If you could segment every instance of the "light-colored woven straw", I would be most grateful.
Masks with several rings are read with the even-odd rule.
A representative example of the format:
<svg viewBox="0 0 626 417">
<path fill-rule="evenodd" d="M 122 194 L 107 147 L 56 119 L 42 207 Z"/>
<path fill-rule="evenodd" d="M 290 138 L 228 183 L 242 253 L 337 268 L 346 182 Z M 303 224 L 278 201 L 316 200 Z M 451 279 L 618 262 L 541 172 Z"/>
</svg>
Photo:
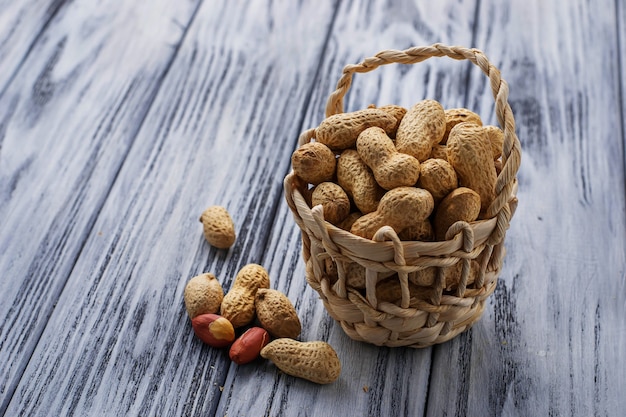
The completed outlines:
<svg viewBox="0 0 626 417">
<path fill-rule="evenodd" d="M 375 235 L 373 240 L 364 239 L 324 221 L 322 205 L 310 208 L 302 195 L 308 187 L 292 171 L 284 180 L 286 200 L 302 233 L 303 257 L 306 264 L 306 279 L 310 286 L 318 292 L 328 313 L 338 322 L 349 337 L 377 345 L 423 347 L 445 342 L 467 329 L 481 317 L 487 299 L 495 289 L 505 253 L 504 238 L 517 204 L 517 174 L 521 157 L 520 144 L 515 132 L 515 121 L 508 101 L 508 84 L 480 50 L 435 44 L 403 50 L 386 50 L 355 65 L 346 66 L 334 92 L 328 97 L 326 117 L 343 112 L 343 98 L 350 87 L 353 74 L 371 71 L 382 65 L 393 63 L 414 64 L 432 57 L 446 56 L 458 60 L 470 60 L 488 76 L 493 94 L 497 119 L 504 132 L 502 167 L 496 186 L 497 196 L 487 211 L 486 219 L 470 223 L 456 222 L 448 231 L 446 241 L 429 242 L 415 241 L 401 241 L 391 227 L 384 226 Z M 376 285 L 384 278 L 397 280 L 398 302 L 377 300 Z M 365 272 L 365 289 L 354 288 L 347 281 L 348 270 L 356 265 Z M 300 135 L 299 147 L 315 138 L 315 129 L 309 129 Z M 412 282 L 420 282 L 421 293 L 417 296 L 409 290 Z M 456 269 L 455 286 L 446 285 L 450 272 Z M 471 272 L 474 281 L 468 283 Z"/>
</svg>

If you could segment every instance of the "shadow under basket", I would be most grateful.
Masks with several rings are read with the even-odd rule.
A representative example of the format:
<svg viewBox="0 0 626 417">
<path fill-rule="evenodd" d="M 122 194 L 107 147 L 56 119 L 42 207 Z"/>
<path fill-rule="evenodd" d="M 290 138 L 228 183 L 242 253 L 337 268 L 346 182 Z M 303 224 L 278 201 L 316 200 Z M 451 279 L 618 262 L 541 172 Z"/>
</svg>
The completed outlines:
<svg viewBox="0 0 626 417">
<path fill-rule="evenodd" d="M 343 99 L 350 86 L 353 73 L 371 71 L 382 65 L 393 63 L 414 64 L 432 57 L 446 56 L 458 60 L 469 60 L 480 68 L 489 79 L 495 102 L 496 117 L 504 132 L 504 144 L 502 154 L 502 169 L 498 175 L 495 199 L 487 211 L 486 220 L 454 223 L 449 229 L 445 241 L 402 241 L 390 226 L 382 226 L 371 240 L 357 236 L 325 221 L 322 206 L 310 207 L 305 198 L 308 186 L 291 171 L 284 179 L 285 197 L 297 224 L 301 230 L 307 282 L 320 296 L 328 313 L 338 322 L 350 338 L 376 345 L 393 347 L 404 346 L 419 348 L 446 342 L 466 330 L 481 318 L 487 299 L 495 290 L 505 254 L 504 238 L 517 204 L 517 174 L 521 157 L 520 143 L 515 133 L 515 122 L 508 101 L 508 85 L 482 52 L 475 49 L 434 44 L 426 47 L 416 47 L 401 51 L 383 51 L 359 64 L 346 66 L 335 90 L 328 99 L 326 117 L 343 112 Z M 310 129 L 300 134 L 299 147 L 315 139 L 315 129 Z M 354 276 L 360 277 L 360 283 L 355 285 Z"/>
</svg>

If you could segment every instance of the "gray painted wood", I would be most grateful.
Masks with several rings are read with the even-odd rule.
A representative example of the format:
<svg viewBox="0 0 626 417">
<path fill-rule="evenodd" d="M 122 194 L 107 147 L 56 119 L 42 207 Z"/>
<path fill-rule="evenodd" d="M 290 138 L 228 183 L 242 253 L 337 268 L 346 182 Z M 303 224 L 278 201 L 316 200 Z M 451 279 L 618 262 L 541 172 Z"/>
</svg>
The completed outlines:
<svg viewBox="0 0 626 417">
<path fill-rule="evenodd" d="M 48 324 L 5 413 L 39 415 L 80 413 L 85 409 L 91 414 L 119 413 L 168 415 L 211 414 L 231 363 L 224 352 L 210 349 L 194 338 L 182 302 L 182 292 L 187 279 L 207 269 L 216 272 L 226 287 L 242 263 L 260 262 L 276 208 L 282 200 L 282 179 L 288 168 L 291 148 L 276 142 L 278 137 L 296 137 L 302 122 L 290 113 L 304 107 L 333 13 L 332 3 L 316 10 L 320 18 L 308 21 L 312 6 L 288 8 L 259 2 L 243 11 L 222 3 L 219 9 L 207 2 L 198 10 L 182 45 L 150 106 L 151 110 L 142 122 L 116 178 L 108 180 L 111 189 L 71 271 Z M 205 207 L 216 202 L 227 204 L 238 226 L 239 242 L 230 252 L 211 250 L 204 240 L 198 216 Z M 300 49 L 294 47 L 278 48 L 289 40 L 298 41 Z M 260 34 L 264 34 L 267 48 L 256 48 Z M 28 382 L 47 379 L 45 386 Z M 74 358 L 60 363 L 54 360 L 60 357 Z M 86 338 L 76 338 L 77 334 L 90 335 Z M 177 400 L 168 400 L 174 391 Z M 231 30 L 240 27 L 236 37 Z M 116 383 L 102 383 L 107 378 Z"/>
<path fill-rule="evenodd" d="M 556 2 L 528 1 L 514 3 L 507 9 L 481 2 L 477 39 L 500 68 L 511 87 L 510 102 L 515 114 L 524 153 L 520 171 L 519 206 L 507 238 L 507 256 L 503 273 L 483 319 L 468 335 L 435 349 L 429 404 L 429 415 L 620 415 L 615 405 L 624 403 L 626 356 L 622 347 L 626 337 L 624 321 L 626 289 L 625 275 L 624 147 L 619 85 L 624 72 L 615 53 L 618 49 L 615 27 L 615 1 L 591 6 L 583 1 L 566 8 Z M 451 358 L 462 364 L 449 379 L 435 370 L 448 366 Z M 470 82 L 472 94 L 477 97 L 488 88 L 480 76 Z M 485 99 L 469 104 L 485 113 L 493 106 L 486 93 Z M 462 392 L 453 399 L 440 397 L 438 392 Z M 482 22 L 497 22 L 501 29 L 497 30 Z M 500 32 L 515 34 L 503 41 Z"/>
<path fill-rule="evenodd" d="M 35 43 L 46 30 L 48 24 L 65 2 L 65 0 L 51 0 L 29 1 L 0 1 L 0 92 L 2 92 L 21 65 Z"/>
<path fill-rule="evenodd" d="M 531 415 L 618 416 L 624 410 L 626 313 L 626 226 L 623 56 L 626 46 L 626 10 L 620 2 L 514 0 L 505 4 L 495 1 L 302 2 L 298 5 L 256 0 L 241 8 L 230 2 L 43 2 L 25 1 L 4 5 L 0 38 L 0 65 L 0 218 L 0 415 L 96 415 L 269 415 L 273 416 L 382 415 Z M 316 293 L 305 284 L 299 232 L 284 201 L 282 185 L 299 132 L 318 124 L 343 67 L 385 49 L 399 49 L 436 42 L 480 47 L 499 68 L 510 86 L 510 98 L 524 152 L 519 177 L 519 206 L 507 236 L 507 255 L 502 276 L 481 320 L 471 330 L 445 344 L 427 349 L 381 348 L 350 340 L 326 313 Z M 273 287 L 284 291 L 296 306 L 303 324 L 302 340 L 327 340 L 337 351 L 344 367 L 339 381 L 324 387 L 284 375 L 262 359 L 241 367 L 230 363 L 226 351 L 208 348 L 194 337 L 181 297 L 188 278 L 211 270 L 227 290 L 240 267 L 253 261 L 269 269 Z M 356 76 L 346 99 L 346 110 L 393 103 L 408 106 L 426 97 L 440 100 L 445 107 L 469 106 L 492 124 L 493 100 L 484 76 L 470 65 L 442 57 L 411 66 L 394 65 Z M 225 204 L 236 222 L 239 240 L 229 251 L 213 249 L 204 241 L 198 216 L 210 204 Z"/>
<path fill-rule="evenodd" d="M 3 220 L 0 226 L 0 269 L 4 278 L 0 283 L 2 298 L 0 305 L 2 354 L 0 362 L 0 410 L 4 410 L 12 397 L 43 331 L 55 309 L 64 290 L 69 276 L 115 180 L 164 76 L 168 69 L 195 9 L 191 2 L 175 6 L 170 2 L 145 4 L 102 2 L 97 5 L 76 3 L 54 17 L 29 51 L 19 71 L 0 98 L 0 216 Z M 86 276 L 92 278 L 100 275 L 92 269 Z M 40 391 L 40 383 L 32 386 Z"/>
</svg>

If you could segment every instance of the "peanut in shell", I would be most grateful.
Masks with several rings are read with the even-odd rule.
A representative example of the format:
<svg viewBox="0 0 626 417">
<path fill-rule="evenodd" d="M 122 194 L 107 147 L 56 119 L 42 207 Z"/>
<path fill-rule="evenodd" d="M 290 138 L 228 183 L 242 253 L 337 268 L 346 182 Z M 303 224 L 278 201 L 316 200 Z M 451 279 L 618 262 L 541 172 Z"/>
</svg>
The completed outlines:
<svg viewBox="0 0 626 417">
<path fill-rule="evenodd" d="M 367 128 L 375 126 L 383 128 L 385 131 L 390 132 L 396 124 L 396 118 L 382 109 L 370 108 L 351 112 L 335 114 L 323 120 L 315 130 L 315 135 L 316 141 L 323 143 L 333 150 L 342 150 L 354 147 L 359 134 Z"/>
<path fill-rule="evenodd" d="M 483 128 L 474 124 L 462 123 L 453 127 L 448 138 L 447 149 L 448 160 L 458 175 L 459 185 L 474 190 L 479 194 L 481 202 L 481 212 L 485 213 L 495 198 L 495 188 L 497 177 L 491 144 Z"/>
<path fill-rule="evenodd" d="M 293 305 L 286 295 L 277 290 L 271 289 L 259 289 L 256 294 L 255 301 L 255 306 L 257 318 L 263 327 L 274 337 L 279 338 L 290 338 L 294 339 L 299 336 L 301 329 L 301 323 Z"/>
<path fill-rule="evenodd" d="M 423 100 L 409 109 L 403 118 L 398 128 L 396 135 L 396 147 L 399 152 L 408 154 L 416 158 L 421 162 L 429 158 L 433 147 L 441 141 L 445 132 L 446 122 L 445 115 L 445 111 L 439 102 L 432 100 Z"/>
<path fill-rule="evenodd" d="M 261 357 L 272 361 L 280 370 L 289 375 L 305 379 L 318 384 L 328 384 L 337 380 L 341 373 L 341 364 L 336 352 L 328 343 L 321 341 L 300 342 L 289 338 L 280 338 L 271 342 L 261 350 Z"/>
<path fill-rule="evenodd" d="M 315 185 L 327 181 L 331 181 L 335 175 L 336 161 L 335 154 L 324 144 L 317 142 L 309 142 L 301 146 L 292 153 L 291 160 L 294 173 L 305 182 Z"/>
</svg>

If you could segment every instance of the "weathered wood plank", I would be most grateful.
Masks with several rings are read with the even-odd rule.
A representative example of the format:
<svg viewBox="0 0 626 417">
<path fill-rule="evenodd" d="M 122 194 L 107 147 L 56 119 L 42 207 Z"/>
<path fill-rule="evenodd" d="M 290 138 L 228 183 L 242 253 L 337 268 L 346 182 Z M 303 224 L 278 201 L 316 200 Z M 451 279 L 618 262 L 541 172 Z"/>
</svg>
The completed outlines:
<svg viewBox="0 0 626 417">
<path fill-rule="evenodd" d="M 177 4 L 91 4 L 69 1 L 46 27 L 44 13 L 36 14 L 19 35 L 23 45 L 35 41 L 31 52 L 0 98 L 0 269 L 5 277 L 0 283 L 0 415 L 29 415 L 619 415 L 626 405 L 621 389 L 625 384 L 626 304 L 624 85 L 623 65 L 626 13 L 622 3 L 518 1 L 508 2 L 352 2 L 280 5 L 264 1 L 252 2 L 243 10 L 226 1 Z M 520 206 L 509 230 L 504 273 L 481 321 L 470 331 L 441 346 L 423 350 L 379 348 L 350 340 L 325 312 L 315 292 L 305 285 L 299 233 L 282 198 L 282 181 L 299 131 L 317 125 L 343 66 L 386 48 L 398 49 L 437 42 L 481 47 L 500 68 L 511 89 L 511 100 L 524 150 L 520 181 Z M 244 367 L 230 364 L 226 352 L 204 347 L 193 335 L 181 301 L 185 280 L 200 272 L 214 271 L 227 289 L 238 268 L 252 261 L 268 267 L 274 284 L 293 299 L 304 323 L 303 340 L 323 339 L 335 346 L 345 367 L 340 380 L 329 386 L 318 386 L 286 376 L 264 360 Z M 409 105 L 426 96 L 441 100 L 446 107 L 468 105 L 489 120 L 494 104 L 484 76 L 469 66 L 443 57 L 410 67 L 392 66 L 356 76 L 345 109 L 392 103 Z M 239 241 L 230 251 L 211 250 L 203 240 L 197 216 L 209 204 L 227 204 L 238 226 Z M 45 25 L 44 37 L 32 32 Z"/>
<path fill-rule="evenodd" d="M 75 261 L 141 124 L 195 9 L 193 1 L 179 4 L 162 1 L 148 4 L 128 2 L 75 2 L 52 20 L 31 51 L 16 77 L 0 97 L 0 215 L 3 220 L 0 226 L 0 268 L 6 278 L 0 282 L 0 411 L 4 411 L 72 269 Z M 33 23 L 24 24 L 33 28 L 43 15 L 33 14 Z M 34 2 L 23 9 L 24 13 L 39 3 Z"/>
<path fill-rule="evenodd" d="M 626 335 L 623 319 L 626 313 L 625 250 L 624 143 L 617 130 L 623 125 L 618 91 L 622 72 L 616 55 L 615 1 L 590 4 L 580 1 L 566 3 L 533 1 L 507 3 L 482 1 L 476 42 L 500 68 L 510 87 L 510 102 L 516 116 L 518 132 L 524 150 L 519 189 L 520 204 L 506 239 L 508 251 L 503 274 L 481 322 L 467 335 L 435 349 L 428 415 L 580 415 L 620 415 L 626 402 L 620 390 L 625 384 L 626 356 L 623 347 Z M 494 107 L 483 75 L 472 76 L 469 105 L 488 115 Z M 450 371 L 450 360 L 462 366 Z M 441 396 L 442 391 L 458 393 L 451 397 Z"/>
<path fill-rule="evenodd" d="M 622 136 L 622 140 L 625 144 L 624 159 L 626 165 L 626 58 L 624 58 L 626 55 L 626 5 L 622 2 L 616 1 L 615 6 L 617 9 L 615 15 L 615 23 L 617 27 L 619 40 L 619 53 L 617 57 L 618 63 L 618 72 L 621 82 L 620 94 L 622 98 L 621 102 L 622 112 L 622 122 L 621 126 Z"/>
<path fill-rule="evenodd" d="M 66 0 L 45 0 L 33 1 L 28 0 L 24 1 L 0 1 L 0 95 L 5 89 L 7 84 L 18 69 L 36 41 L 45 29 L 50 20 L 64 4 Z M 2 143 L 1 139 L 2 133 L 0 128 L 0 149 Z"/>
<path fill-rule="evenodd" d="M 300 258 L 300 233 L 283 201 L 273 227 L 272 238 L 263 259 L 275 281 L 275 287 L 286 293 L 294 302 L 303 322 L 302 340 L 326 340 L 335 348 L 342 362 L 343 370 L 339 380 L 328 386 L 320 386 L 284 375 L 271 364 L 263 362 L 249 366 L 234 366 L 225 383 L 217 415 L 245 415 L 256 409 L 259 415 L 284 416 L 296 415 L 319 416 L 337 415 L 406 416 L 423 415 L 426 404 L 431 364 L 431 349 L 381 348 L 349 339 L 325 311 L 317 293 L 305 283 L 303 262 Z M 328 48 L 324 53 L 321 72 L 307 110 L 304 128 L 314 127 L 322 120 L 327 97 L 333 91 L 345 65 L 355 63 L 384 49 L 402 49 L 417 45 L 428 45 L 438 41 L 453 44 L 463 44 L 472 37 L 472 20 L 476 7 L 474 3 L 440 2 L 413 4 L 407 1 L 392 5 L 373 2 L 342 3 L 335 21 Z M 434 59 L 414 66 L 390 65 L 369 73 L 356 75 L 346 101 L 346 111 L 361 109 L 372 103 L 382 105 L 391 103 L 409 106 L 426 97 L 438 99 L 451 108 L 462 104 L 468 66 L 455 61 Z M 297 139 L 293 137 L 291 146 L 295 147 Z"/>
<path fill-rule="evenodd" d="M 189 277 L 207 270 L 214 272 L 227 289 L 237 270 L 245 263 L 261 262 L 277 207 L 282 199 L 282 178 L 287 169 L 293 143 L 284 143 L 297 136 L 334 10 L 333 2 L 285 5 L 264 1 L 252 2 L 245 7 L 232 7 L 232 2 L 203 2 L 173 63 L 95 222 L 6 413 L 10 415 L 213 415 L 231 364 L 226 352 L 205 346 L 194 336 L 183 305 L 183 289 Z M 198 216 L 210 203 L 228 206 L 237 225 L 238 241 L 230 251 L 211 250 L 204 240 Z"/>
</svg>

